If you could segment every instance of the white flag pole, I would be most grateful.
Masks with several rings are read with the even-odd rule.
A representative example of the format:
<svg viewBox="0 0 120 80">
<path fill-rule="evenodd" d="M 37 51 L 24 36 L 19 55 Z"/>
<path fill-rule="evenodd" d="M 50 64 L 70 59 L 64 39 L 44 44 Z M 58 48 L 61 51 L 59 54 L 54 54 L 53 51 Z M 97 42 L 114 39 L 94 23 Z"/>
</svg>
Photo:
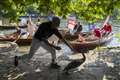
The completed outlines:
<svg viewBox="0 0 120 80">
<path fill-rule="evenodd" d="M 103 28 L 105 24 L 109 21 L 110 17 L 110 15 L 108 15 L 102 26 Z"/>
</svg>

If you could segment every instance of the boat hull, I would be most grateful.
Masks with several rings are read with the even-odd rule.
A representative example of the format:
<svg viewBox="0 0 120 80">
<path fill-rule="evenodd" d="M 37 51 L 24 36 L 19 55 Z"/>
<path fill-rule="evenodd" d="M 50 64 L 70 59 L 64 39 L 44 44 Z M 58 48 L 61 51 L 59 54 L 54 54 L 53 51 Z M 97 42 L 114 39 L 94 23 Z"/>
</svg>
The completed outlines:
<svg viewBox="0 0 120 80">
<path fill-rule="evenodd" d="M 30 45 L 32 41 L 32 39 L 19 39 L 15 42 L 19 45 Z M 0 39 L 0 41 L 11 41 L 12 42 L 16 40 L 14 39 Z"/>
<path fill-rule="evenodd" d="M 89 51 L 90 50 L 96 49 L 95 48 L 100 46 L 107 45 L 112 39 L 112 34 L 109 34 L 108 36 L 100 38 L 101 39 L 98 39 L 90 41 L 78 42 L 80 41 L 75 41 L 76 38 L 79 38 L 75 35 L 76 36 L 71 36 L 71 41 L 70 39 L 66 39 L 75 50 L 79 52 L 85 52 L 85 53 Z"/>
</svg>

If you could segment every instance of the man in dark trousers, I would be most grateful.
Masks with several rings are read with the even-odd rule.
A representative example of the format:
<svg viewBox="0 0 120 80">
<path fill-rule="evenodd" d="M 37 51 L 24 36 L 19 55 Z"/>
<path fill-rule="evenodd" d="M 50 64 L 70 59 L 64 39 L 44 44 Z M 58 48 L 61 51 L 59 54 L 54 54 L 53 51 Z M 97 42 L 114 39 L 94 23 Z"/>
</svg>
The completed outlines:
<svg viewBox="0 0 120 80">
<path fill-rule="evenodd" d="M 58 46 L 54 46 L 56 45 L 51 44 L 48 42 L 48 38 L 52 36 L 54 34 L 60 39 L 69 47 L 71 48 L 71 47 L 62 36 L 59 32 L 58 29 L 60 23 L 60 19 L 57 17 L 53 17 L 52 21 L 43 23 L 40 25 L 34 36 L 32 40 L 31 47 L 29 52 L 30 53 L 25 55 L 28 59 L 29 60 L 33 57 L 34 53 L 41 47 L 51 53 L 52 59 L 51 64 L 51 68 L 57 68 L 61 67 L 57 64 L 56 59 L 56 53 L 55 49 L 58 50 L 62 49 Z"/>
</svg>

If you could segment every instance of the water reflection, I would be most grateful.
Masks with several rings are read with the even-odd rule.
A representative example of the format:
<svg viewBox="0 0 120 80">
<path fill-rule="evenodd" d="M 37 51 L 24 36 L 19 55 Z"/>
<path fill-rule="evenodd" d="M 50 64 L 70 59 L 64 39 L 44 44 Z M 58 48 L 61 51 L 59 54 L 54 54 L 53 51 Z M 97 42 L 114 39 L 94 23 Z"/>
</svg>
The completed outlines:
<svg viewBox="0 0 120 80">
<path fill-rule="evenodd" d="M 114 37 L 113 37 L 112 41 L 106 46 L 109 47 L 116 47 L 120 46 L 120 43 L 118 38 Z"/>
</svg>

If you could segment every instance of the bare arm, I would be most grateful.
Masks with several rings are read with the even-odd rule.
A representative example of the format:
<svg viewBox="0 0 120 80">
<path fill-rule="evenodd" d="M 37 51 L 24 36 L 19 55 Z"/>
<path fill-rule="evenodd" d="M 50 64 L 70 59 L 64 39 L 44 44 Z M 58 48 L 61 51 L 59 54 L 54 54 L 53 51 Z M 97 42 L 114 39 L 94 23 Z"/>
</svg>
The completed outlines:
<svg viewBox="0 0 120 80">
<path fill-rule="evenodd" d="M 59 39 L 61 39 L 72 51 L 76 52 L 75 49 L 73 49 L 71 45 L 67 42 L 59 32 L 58 30 L 54 30 L 56 31 L 54 32 L 57 37 L 59 37 Z"/>
</svg>

